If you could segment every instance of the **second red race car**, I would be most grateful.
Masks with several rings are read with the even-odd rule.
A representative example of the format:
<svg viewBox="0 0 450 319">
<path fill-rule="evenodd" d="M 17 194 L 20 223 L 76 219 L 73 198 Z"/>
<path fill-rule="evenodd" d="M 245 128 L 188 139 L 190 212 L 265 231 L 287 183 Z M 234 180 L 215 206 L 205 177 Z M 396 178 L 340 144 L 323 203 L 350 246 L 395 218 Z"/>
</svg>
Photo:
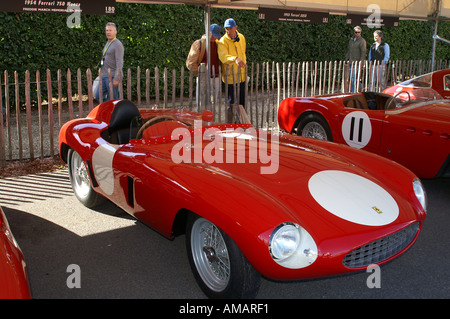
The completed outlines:
<svg viewBox="0 0 450 319">
<path fill-rule="evenodd" d="M 410 169 L 421 178 L 427 178 L 450 177 L 450 101 L 442 100 L 424 100 L 411 97 L 408 92 L 403 91 L 395 97 L 386 94 L 374 92 L 367 92 L 348 94 L 339 94 L 301 98 L 289 98 L 282 101 L 279 106 L 278 113 L 278 120 L 280 129 L 298 135 L 331 141 L 372 152 L 397 162 Z"/>
<path fill-rule="evenodd" d="M 391 95 L 396 95 L 401 92 L 407 92 L 410 96 L 411 100 L 417 98 L 421 99 L 425 98 L 430 99 L 440 99 L 438 98 L 450 99 L 450 69 L 444 69 L 418 76 L 399 83 L 384 90 L 383 93 Z"/>
</svg>

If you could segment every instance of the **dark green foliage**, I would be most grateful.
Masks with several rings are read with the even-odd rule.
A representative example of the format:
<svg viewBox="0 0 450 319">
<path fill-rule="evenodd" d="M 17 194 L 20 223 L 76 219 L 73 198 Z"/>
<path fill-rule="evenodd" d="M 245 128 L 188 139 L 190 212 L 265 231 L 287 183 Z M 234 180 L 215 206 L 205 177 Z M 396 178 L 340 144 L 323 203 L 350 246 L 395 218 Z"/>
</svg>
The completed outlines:
<svg viewBox="0 0 450 319">
<path fill-rule="evenodd" d="M 138 64 L 142 68 L 178 68 L 184 64 L 191 42 L 204 33 L 204 8 L 199 6 L 179 5 L 153 5 L 117 3 L 116 16 L 81 15 L 81 28 L 68 29 L 66 22 L 68 15 L 55 14 L 7 13 L 0 13 L 0 69 L 22 73 L 26 70 L 64 69 L 93 68 L 100 58 L 101 50 L 105 42 L 104 27 L 109 20 L 114 21 L 118 27 L 118 36 L 125 45 L 125 67 L 135 69 Z M 345 25 L 345 16 L 331 15 L 328 25 L 306 24 L 262 21 L 257 20 L 257 10 L 235 10 L 211 8 L 211 23 L 217 23 L 222 26 L 226 18 L 233 17 L 237 22 L 239 30 L 246 36 L 248 60 L 253 62 L 274 61 L 283 62 L 287 61 L 340 60 L 345 54 L 347 41 L 352 34 L 352 26 Z M 391 45 L 391 60 L 431 59 L 433 26 L 432 22 L 401 20 L 399 27 L 384 28 L 384 39 Z M 436 59 L 447 59 L 450 55 L 450 45 L 438 41 L 436 52 Z M 445 38 L 450 36 L 450 22 L 442 20 L 439 24 L 439 34 Z M 369 46 L 373 41 L 373 30 L 363 26 L 363 35 Z"/>
</svg>

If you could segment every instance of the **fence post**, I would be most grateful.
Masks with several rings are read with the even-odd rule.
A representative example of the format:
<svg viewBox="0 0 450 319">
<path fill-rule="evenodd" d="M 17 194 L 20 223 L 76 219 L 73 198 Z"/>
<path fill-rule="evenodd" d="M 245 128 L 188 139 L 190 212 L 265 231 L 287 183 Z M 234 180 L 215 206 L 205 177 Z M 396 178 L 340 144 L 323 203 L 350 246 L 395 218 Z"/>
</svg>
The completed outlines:
<svg viewBox="0 0 450 319">
<path fill-rule="evenodd" d="M 4 130 L 3 123 L 4 119 L 3 114 L 3 106 L 2 102 L 3 100 L 2 96 L 1 81 L 1 77 L 0 80 L 0 167 L 4 167 L 6 165 L 5 148 Z"/>
<path fill-rule="evenodd" d="M 29 149 L 30 159 L 34 160 L 33 136 L 32 133 L 31 111 L 30 80 L 30 75 L 29 70 L 26 70 L 25 75 L 25 89 L 26 109 L 27 129 L 29 145 Z"/>
<path fill-rule="evenodd" d="M 47 69 L 47 80 L 48 100 L 48 122 L 49 130 L 50 150 L 50 156 L 54 157 L 54 137 L 53 114 L 52 93 L 51 73 L 49 69 Z M 80 93 L 79 97 L 80 101 L 82 96 Z"/>
<path fill-rule="evenodd" d="M 43 121 L 42 108 L 41 89 L 40 74 L 39 70 L 37 71 L 36 72 L 37 94 L 38 110 L 38 118 L 39 128 L 40 148 L 40 158 L 43 159 L 44 157 L 44 140 Z"/>
<path fill-rule="evenodd" d="M 18 140 L 19 154 L 19 160 L 22 160 L 23 158 L 22 136 L 21 128 L 20 111 L 20 100 L 18 72 L 16 71 L 14 72 L 15 90 L 15 97 L 16 117 L 16 124 Z"/>
</svg>

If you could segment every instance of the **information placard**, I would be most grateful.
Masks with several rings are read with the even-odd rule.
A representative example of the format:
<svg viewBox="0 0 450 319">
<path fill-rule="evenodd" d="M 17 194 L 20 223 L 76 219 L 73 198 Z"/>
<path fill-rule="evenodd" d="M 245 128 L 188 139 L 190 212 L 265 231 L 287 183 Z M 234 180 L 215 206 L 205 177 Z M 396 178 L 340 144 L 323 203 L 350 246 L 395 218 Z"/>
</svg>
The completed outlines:
<svg viewBox="0 0 450 319">
<path fill-rule="evenodd" d="M 12 1 L 0 1 L 0 11 L 5 12 L 24 12 L 47 13 L 66 13 L 79 12 L 83 14 L 89 14 L 104 15 L 115 14 L 116 4 L 116 0 L 86 0 L 64 1 L 22 0 L 16 0 Z"/>
<path fill-rule="evenodd" d="M 283 9 L 266 8 L 260 7 L 258 10 L 258 20 L 274 21 L 293 22 L 308 23 L 323 24 L 327 24 L 329 20 L 329 13 L 323 12 L 303 11 Z"/>
<path fill-rule="evenodd" d="M 399 22 L 399 16 L 394 16 L 380 15 L 378 18 L 376 15 L 372 14 L 363 15 L 359 14 L 347 14 L 346 23 L 352 25 L 368 26 L 373 28 L 388 27 L 397 27 Z"/>
</svg>

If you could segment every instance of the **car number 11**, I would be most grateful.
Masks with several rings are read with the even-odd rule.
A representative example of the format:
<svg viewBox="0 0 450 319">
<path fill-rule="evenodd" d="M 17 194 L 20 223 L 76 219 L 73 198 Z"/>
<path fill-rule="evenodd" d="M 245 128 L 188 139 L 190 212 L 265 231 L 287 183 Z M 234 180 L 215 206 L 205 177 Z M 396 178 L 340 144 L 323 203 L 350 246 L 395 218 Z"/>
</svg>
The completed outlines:
<svg viewBox="0 0 450 319">
<path fill-rule="evenodd" d="M 345 141 L 349 146 L 359 149 L 364 148 L 369 142 L 371 138 L 372 132 L 372 126 L 369 117 L 365 112 L 360 111 L 356 111 L 350 113 L 346 115 L 342 123 L 342 134 Z"/>
</svg>

